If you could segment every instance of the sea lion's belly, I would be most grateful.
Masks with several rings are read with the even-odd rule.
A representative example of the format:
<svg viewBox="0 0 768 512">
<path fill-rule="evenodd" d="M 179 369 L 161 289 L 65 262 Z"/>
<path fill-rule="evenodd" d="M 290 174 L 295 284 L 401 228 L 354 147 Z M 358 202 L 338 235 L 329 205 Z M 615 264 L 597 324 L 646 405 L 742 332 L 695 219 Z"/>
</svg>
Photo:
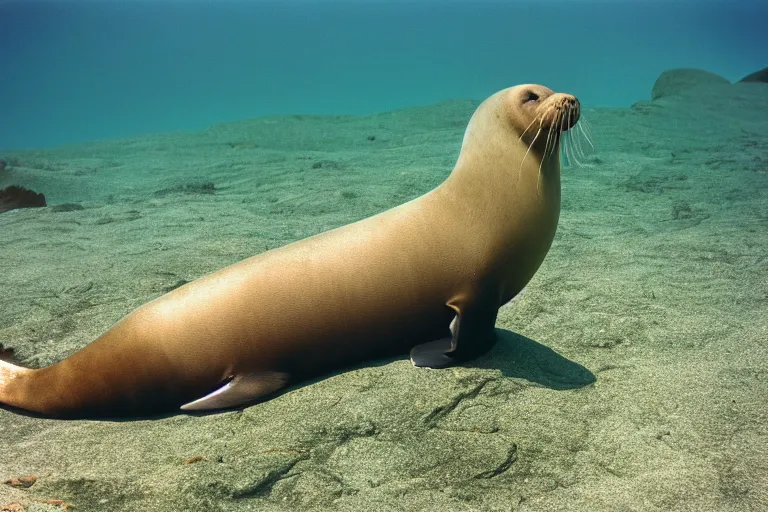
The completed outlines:
<svg viewBox="0 0 768 512">
<path fill-rule="evenodd" d="M 412 345 L 445 335 L 453 314 L 445 304 L 462 275 L 448 247 L 449 237 L 432 236 L 428 241 L 416 234 L 436 230 L 426 217 L 413 215 L 413 210 L 390 211 L 386 218 L 373 217 L 248 259 L 191 283 L 148 305 L 153 325 L 166 325 L 165 341 L 174 358 L 186 359 L 195 357 L 231 371 L 277 370 L 304 376 L 368 358 L 406 352 Z M 174 330 L 197 339 L 180 339 L 168 344 Z M 197 353 L 189 354 L 188 346 L 195 346 Z"/>
</svg>

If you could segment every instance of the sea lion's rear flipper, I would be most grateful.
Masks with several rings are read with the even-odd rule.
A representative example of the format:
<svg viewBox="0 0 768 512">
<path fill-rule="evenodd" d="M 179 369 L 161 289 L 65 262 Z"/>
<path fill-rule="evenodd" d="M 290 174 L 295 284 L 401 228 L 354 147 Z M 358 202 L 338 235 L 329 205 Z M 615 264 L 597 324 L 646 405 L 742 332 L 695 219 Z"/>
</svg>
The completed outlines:
<svg viewBox="0 0 768 512">
<path fill-rule="evenodd" d="M 3 360 L 7 355 L 9 359 L 13 352 L 4 350 L 0 344 L 0 403 L 16 407 L 23 407 L 27 405 L 24 398 L 26 394 L 24 391 L 23 376 L 33 372 L 29 369 L 20 367 L 7 361 Z"/>
<path fill-rule="evenodd" d="M 450 325 L 452 336 L 432 341 L 413 347 L 410 353 L 411 362 L 417 367 L 442 368 L 457 365 L 472 359 L 488 351 L 495 342 L 495 322 L 498 309 L 494 307 L 486 307 L 468 308 L 462 311 L 455 307 L 451 306 L 458 313 Z"/>
<path fill-rule="evenodd" d="M 206 396 L 181 406 L 181 410 L 192 411 L 222 409 L 234 407 L 248 403 L 274 392 L 284 387 L 288 381 L 288 375 L 277 372 L 264 372 L 256 374 L 237 374 L 230 381 Z"/>
</svg>

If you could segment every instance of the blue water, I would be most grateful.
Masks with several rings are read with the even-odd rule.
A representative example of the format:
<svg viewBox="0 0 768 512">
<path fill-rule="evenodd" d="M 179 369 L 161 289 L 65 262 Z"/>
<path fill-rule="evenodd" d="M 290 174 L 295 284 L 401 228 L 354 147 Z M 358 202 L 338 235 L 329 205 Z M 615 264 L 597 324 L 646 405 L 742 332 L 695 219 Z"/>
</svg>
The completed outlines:
<svg viewBox="0 0 768 512">
<path fill-rule="evenodd" d="M 535 82 L 578 95 L 586 106 L 625 106 L 647 97 L 656 77 L 667 68 L 699 67 L 735 80 L 768 64 L 768 2 L 574 1 L 476 2 L 426 0 L 409 2 L 363 1 L 275 1 L 271 2 L 191 1 L 0 1 L 0 148 L 28 148 L 154 132 L 201 129 L 213 123 L 270 114 L 360 114 L 431 103 L 450 98 L 483 98 L 500 88 L 522 82 Z"/>
</svg>

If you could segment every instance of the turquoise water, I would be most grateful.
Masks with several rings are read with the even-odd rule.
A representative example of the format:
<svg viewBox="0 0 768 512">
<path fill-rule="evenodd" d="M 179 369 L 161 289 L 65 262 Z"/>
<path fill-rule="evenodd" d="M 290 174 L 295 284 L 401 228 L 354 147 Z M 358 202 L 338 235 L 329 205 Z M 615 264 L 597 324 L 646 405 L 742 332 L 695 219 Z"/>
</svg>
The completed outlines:
<svg viewBox="0 0 768 512">
<path fill-rule="evenodd" d="M 718 2 L 550 1 L 501 2 L 415 1 L 335 1 L 209 2 L 197 1 L 0 1 L 0 149 L 38 148 L 74 142 L 172 130 L 198 130 L 214 123 L 270 114 L 365 114 L 459 98 L 481 99 L 504 86 L 531 81 L 576 94 L 586 106 L 627 106 L 647 96 L 655 78 L 666 69 L 686 66 L 710 70 L 733 81 L 766 65 L 768 4 L 757 1 Z"/>
</svg>

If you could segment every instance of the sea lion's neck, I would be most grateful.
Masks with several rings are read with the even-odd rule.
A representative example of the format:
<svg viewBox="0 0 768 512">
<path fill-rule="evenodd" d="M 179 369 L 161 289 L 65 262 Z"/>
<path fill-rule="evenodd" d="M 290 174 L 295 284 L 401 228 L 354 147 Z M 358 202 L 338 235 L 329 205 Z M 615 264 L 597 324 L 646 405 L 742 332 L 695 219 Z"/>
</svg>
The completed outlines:
<svg viewBox="0 0 768 512">
<path fill-rule="evenodd" d="M 506 217 L 508 213 L 513 214 L 521 208 L 532 208 L 538 203 L 546 203 L 551 207 L 560 208 L 560 166 L 559 141 L 545 153 L 543 147 L 534 146 L 529 149 L 521 143 L 489 144 L 479 149 L 465 144 L 451 174 L 441 186 L 476 211 L 482 211 L 492 218 Z"/>
<path fill-rule="evenodd" d="M 494 199 L 493 203 L 505 207 L 516 207 L 504 201 L 504 194 L 514 198 L 522 191 L 532 189 L 545 194 L 557 194 L 559 208 L 560 175 L 560 133 L 543 130 L 526 130 L 512 125 L 509 116 L 501 114 L 507 109 L 500 103 L 504 100 L 504 94 L 497 94 L 482 103 L 470 119 L 462 141 L 462 147 L 454 169 L 444 184 L 446 187 L 470 192 L 471 198 L 490 197 Z"/>
<path fill-rule="evenodd" d="M 452 173 L 438 189 L 439 196 L 464 225 L 462 245 L 471 248 L 471 254 L 485 263 L 487 272 L 493 272 L 498 282 L 505 283 L 500 293 L 503 303 L 516 294 L 537 270 L 553 241 L 559 217 L 560 205 L 560 160 L 557 146 L 547 157 L 533 148 L 526 154 L 527 146 L 506 143 L 492 148 L 487 146 L 481 154 L 465 147 Z"/>
</svg>

